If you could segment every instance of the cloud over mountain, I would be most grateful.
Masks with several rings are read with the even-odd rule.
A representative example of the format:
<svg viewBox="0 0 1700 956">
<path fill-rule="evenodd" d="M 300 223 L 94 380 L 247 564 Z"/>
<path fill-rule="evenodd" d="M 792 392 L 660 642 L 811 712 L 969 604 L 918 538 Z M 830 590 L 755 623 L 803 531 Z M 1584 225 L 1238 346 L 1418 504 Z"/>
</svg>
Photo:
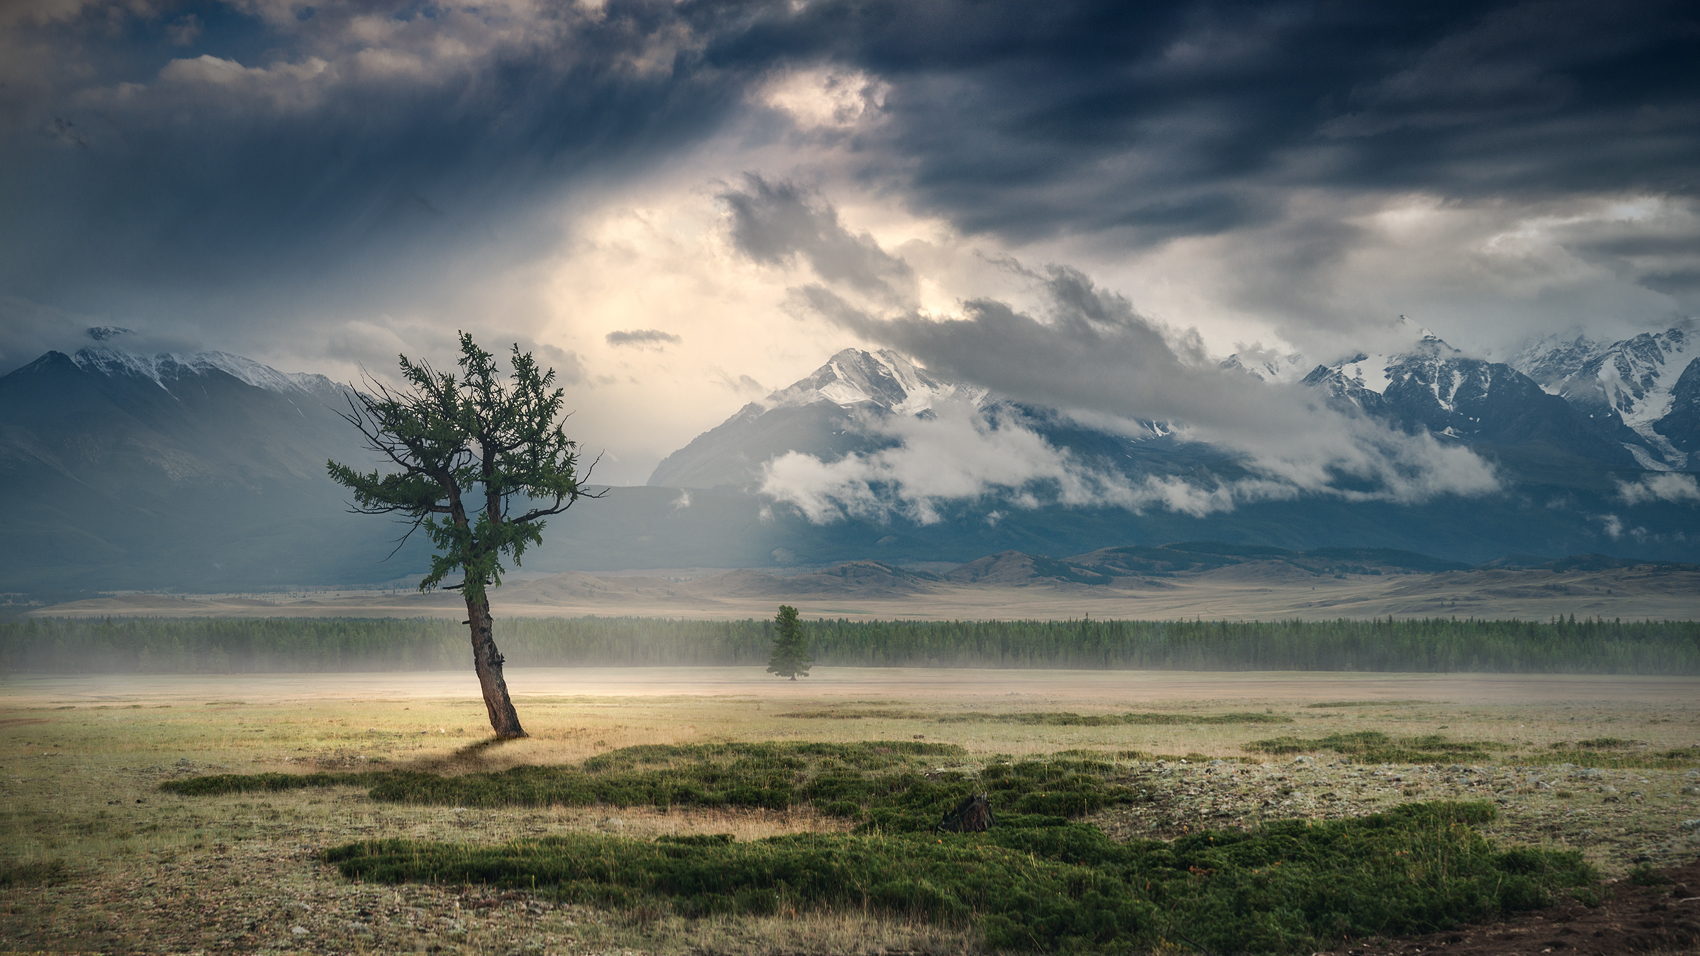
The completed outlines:
<svg viewBox="0 0 1700 956">
<path fill-rule="evenodd" d="M 1241 454 L 1256 477 L 1242 484 L 1197 486 L 1169 479 L 1139 485 L 1079 467 L 1019 423 L 965 407 L 918 421 L 890 417 L 864 424 L 868 430 L 898 443 L 894 447 L 827 465 L 806 456 L 790 455 L 771 464 L 762 487 L 815 515 L 829 514 L 822 501 L 831 496 L 850 512 L 875 508 L 879 487 L 926 515 L 934 497 L 982 497 L 993 486 L 1019 493 L 1030 481 L 1050 482 L 1059 501 L 1140 508 L 1165 504 L 1192 514 L 1234 507 L 1235 500 L 1289 496 L 1303 492 L 1409 502 L 1444 494 L 1478 494 L 1498 489 L 1490 467 L 1465 448 L 1442 446 L 1426 433 L 1407 433 L 1327 404 L 1309 389 L 1270 383 L 1209 361 L 1194 331 L 1168 329 L 1138 311 L 1126 297 L 1098 287 L 1077 269 L 1055 265 L 1033 272 L 1010 260 L 1040 297 L 1044 313 L 1035 316 L 996 299 L 966 300 L 954 316 L 924 314 L 912 306 L 883 310 L 853 304 L 837 288 L 866 289 L 870 276 L 850 270 L 813 270 L 820 280 L 794 288 L 795 307 L 921 360 L 935 375 L 980 387 L 1008 400 L 1061 410 L 1090 425 L 1135 435 L 1147 431 L 1149 421 L 1169 422 L 1188 436 Z M 774 262 L 794 254 L 814 261 L 808 250 L 856 244 L 862 261 L 897 262 L 867 238 L 848 235 L 823 199 L 770 188 L 752 177 L 748 192 L 735 195 L 743 229 L 734 235 L 747 254 Z M 810 221 L 807 233 L 768 228 L 768 223 Z M 755 233 L 765 237 L 759 250 L 749 251 L 742 238 Z M 784 234 L 796 237 L 789 247 L 776 242 Z"/>
</svg>

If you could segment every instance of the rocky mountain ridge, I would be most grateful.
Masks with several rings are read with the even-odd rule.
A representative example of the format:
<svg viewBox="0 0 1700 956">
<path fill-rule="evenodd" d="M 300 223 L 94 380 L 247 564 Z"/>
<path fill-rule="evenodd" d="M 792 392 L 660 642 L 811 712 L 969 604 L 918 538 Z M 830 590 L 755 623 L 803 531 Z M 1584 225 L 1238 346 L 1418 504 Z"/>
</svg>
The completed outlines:
<svg viewBox="0 0 1700 956">
<path fill-rule="evenodd" d="M 1622 467 L 1640 467 L 1640 461 L 1616 438 L 1609 424 L 1595 419 L 1508 364 L 1469 356 L 1428 331 L 1412 326 L 1418 337 L 1413 345 L 1396 353 L 1372 355 L 1359 353 L 1335 364 L 1318 366 L 1302 380 L 1305 385 L 1322 390 L 1340 404 L 1350 406 L 1409 431 L 1425 431 L 1444 439 L 1467 443 L 1512 446 L 1541 442 L 1580 456 Z"/>
<path fill-rule="evenodd" d="M 1596 342 L 1584 337 L 1548 337 L 1526 346 L 1509 363 L 1546 389 L 1607 426 L 1645 469 L 1689 470 L 1689 458 L 1700 442 L 1700 356 L 1694 333 L 1679 327 L 1663 331 L 1644 333 L 1611 343 Z"/>
</svg>

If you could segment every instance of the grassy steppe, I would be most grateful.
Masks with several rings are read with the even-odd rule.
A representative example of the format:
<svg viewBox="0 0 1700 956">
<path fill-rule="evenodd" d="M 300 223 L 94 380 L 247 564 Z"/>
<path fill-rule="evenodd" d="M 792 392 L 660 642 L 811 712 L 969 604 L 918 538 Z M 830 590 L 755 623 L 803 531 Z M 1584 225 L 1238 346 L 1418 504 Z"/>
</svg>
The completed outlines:
<svg viewBox="0 0 1700 956">
<path fill-rule="evenodd" d="M 1410 680 L 1412 690 L 1377 701 L 1352 674 L 1197 677 L 1195 700 L 1133 698 L 1108 676 L 936 671 L 937 685 L 885 696 L 846 692 L 834 669 L 817 671 L 814 684 L 761 683 L 722 696 L 525 696 L 525 671 L 510 674 L 533 740 L 490 746 L 482 729 L 482 704 L 472 698 L 397 695 L 384 683 L 386 700 L 325 700 L 309 681 L 285 689 L 240 678 L 192 689 L 182 678 L 97 685 L 8 681 L 0 725 L 0 940 L 15 948 L 657 953 L 1101 946 L 1105 935 L 1141 950 L 1233 950 L 1196 926 L 1233 926 L 1212 907 L 1263 912 L 1240 946 L 1302 949 L 1341 933 L 1423 926 L 1420 905 L 1376 916 L 1307 892 L 1330 846 L 1356 843 L 1350 858 L 1371 868 L 1336 884 L 1418 886 L 1400 850 L 1445 863 L 1453 878 L 1429 886 L 1445 906 L 1509 907 L 1564 891 L 1580 860 L 1612 875 L 1700 850 L 1681 822 L 1700 816 L 1700 687 L 1613 681 L 1522 682 L 1524 701 Z M 927 836 L 913 830 L 966 789 L 990 789 L 1004 826 L 990 835 Z M 1061 885 L 1059 900 L 1118 890 L 1116 906 L 1026 906 Z M 840 874 L 813 892 L 802 881 L 761 882 L 783 869 Z M 277 780 L 311 786 L 230 788 L 217 780 Z M 603 860 L 606 879 L 552 879 Z M 713 894 L 690 890 L 691 873 L 715 875 Z"/>
</svg>

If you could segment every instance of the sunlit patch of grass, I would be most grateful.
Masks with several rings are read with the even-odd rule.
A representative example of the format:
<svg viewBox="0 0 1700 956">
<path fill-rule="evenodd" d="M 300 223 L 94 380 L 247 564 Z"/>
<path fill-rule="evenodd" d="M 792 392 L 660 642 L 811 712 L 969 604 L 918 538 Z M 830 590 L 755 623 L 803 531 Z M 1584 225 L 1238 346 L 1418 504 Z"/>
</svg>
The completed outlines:
<svg viewBox="0 0 1700 956">
<path fill-rule="evenodd" d="M 1474 828 L 1494 815 L 1487 804 L 1428 803 L 1352 820 L 1279 822 L 1248 832 L 1203 832 L 1171 842 L 1117 842 L 1088 826 L 1001 827 L 986 833 L 937 837 L 927 834 L 799 834 L 744 843 L 717 838 L 649 841 L 567 834 L 484 846 L 399 840 L 357 841 L 324 854 L 348 878 L 379 882 L 467 883 L 553 892 L 564 899 L 617 907 L 657 906 L 681 916 L 758 915 L 807 910 L 852 910 L 944 925 L 978 927 L 990 949 L 1058 952 L 1151 950 L 1177 938 L 1209 952 L 1308 953 L 1348 938 L 1439 930 L 1463 921 L 1547 905 L 1559 890 L 1586 885 L 1596 877 L 1577 852 L 1539 849 L 1497 850 Z"/>
</svg>

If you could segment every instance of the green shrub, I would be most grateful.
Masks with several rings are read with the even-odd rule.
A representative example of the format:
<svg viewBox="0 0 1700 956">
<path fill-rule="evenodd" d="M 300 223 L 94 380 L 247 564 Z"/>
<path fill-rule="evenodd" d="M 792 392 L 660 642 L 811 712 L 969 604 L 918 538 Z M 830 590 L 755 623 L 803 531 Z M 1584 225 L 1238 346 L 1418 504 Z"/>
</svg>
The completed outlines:
<svg viewBox="0 0 1700 956">
<path fill-rule="evenodd" d="M 1394 738 L 1377 730 L 1331 734 L 1322 738 L 1306 739 L 1289 736 L 1253 741 L 1244 745 L 1247 750 L 1278 755 L 1325 750 L 1351 756 L 1371 763 L 1419 763 L 1445 761 L 1481 760 L 1492 752 L 1512 749 L 1506 744 L 1484 741 L 1462 741 L 1450 740 L 1440 735 Z"/>
<path fill-rule="evenodd" d="M 562 806 L 742 807 L 780 810 L 808 804 L 829 815 L 858 820 L 867 831 L 921 831 L 929 829 L 950 807 L 970 792 L 990 791 L 997 811 L 1048 817 L 1078 817 L 1132 798 L 1130 789 L 1104 782 L 1115 764 L 1101 759 L 1076 757 L 993 765 L 978 775 L 933 766 L 942 758 L 962 760 L 967 752 L 953 744 L 906 741 L 837 744 L 808 742 L 633 746 L 598 755 L 577 766 L 521 766 L 502 771 L 453 776 L 400 770 L 347 773 L 220 775 L 165 782 L 160 790 L 191 796 L 334 786 L 365 786 L 372 799 L 388 802 L 471 807 Z"/>
<path fill-rule="evenodd" d="M 991 949 L 1057 952 L 1144 950 L 1181 937 L 1212 952 L 1308 953 L 1352 938 L 1437 931 L 1464 921 L 1547 905 L 1556 891 L 1588 884 L 1596 877 L 1576 852 L 1526 848 L 1499 851 L 1474 828 L 1493 816 L 1486 804 L 1429 803 L 1355 820 L 1279 822 L 1248 832 L 1202 833 L 1169 843 L 1113 841 L 1094 827 L 1057 821 L 1048 826 L 1004 825 L 982 834 L 804 834 L 750 842 L 658 840 L 572 835 L 477 846 L 394 840 L 354 843 L 325 852 L 348 878 L 381 882 L 426 881 L 546 889 L 565 899 L 613 906 L 664 903 L 683 916 L 772 913 L 783 907 L 877 911 L 898 918 L 981 928 Z"/>
</svg>

